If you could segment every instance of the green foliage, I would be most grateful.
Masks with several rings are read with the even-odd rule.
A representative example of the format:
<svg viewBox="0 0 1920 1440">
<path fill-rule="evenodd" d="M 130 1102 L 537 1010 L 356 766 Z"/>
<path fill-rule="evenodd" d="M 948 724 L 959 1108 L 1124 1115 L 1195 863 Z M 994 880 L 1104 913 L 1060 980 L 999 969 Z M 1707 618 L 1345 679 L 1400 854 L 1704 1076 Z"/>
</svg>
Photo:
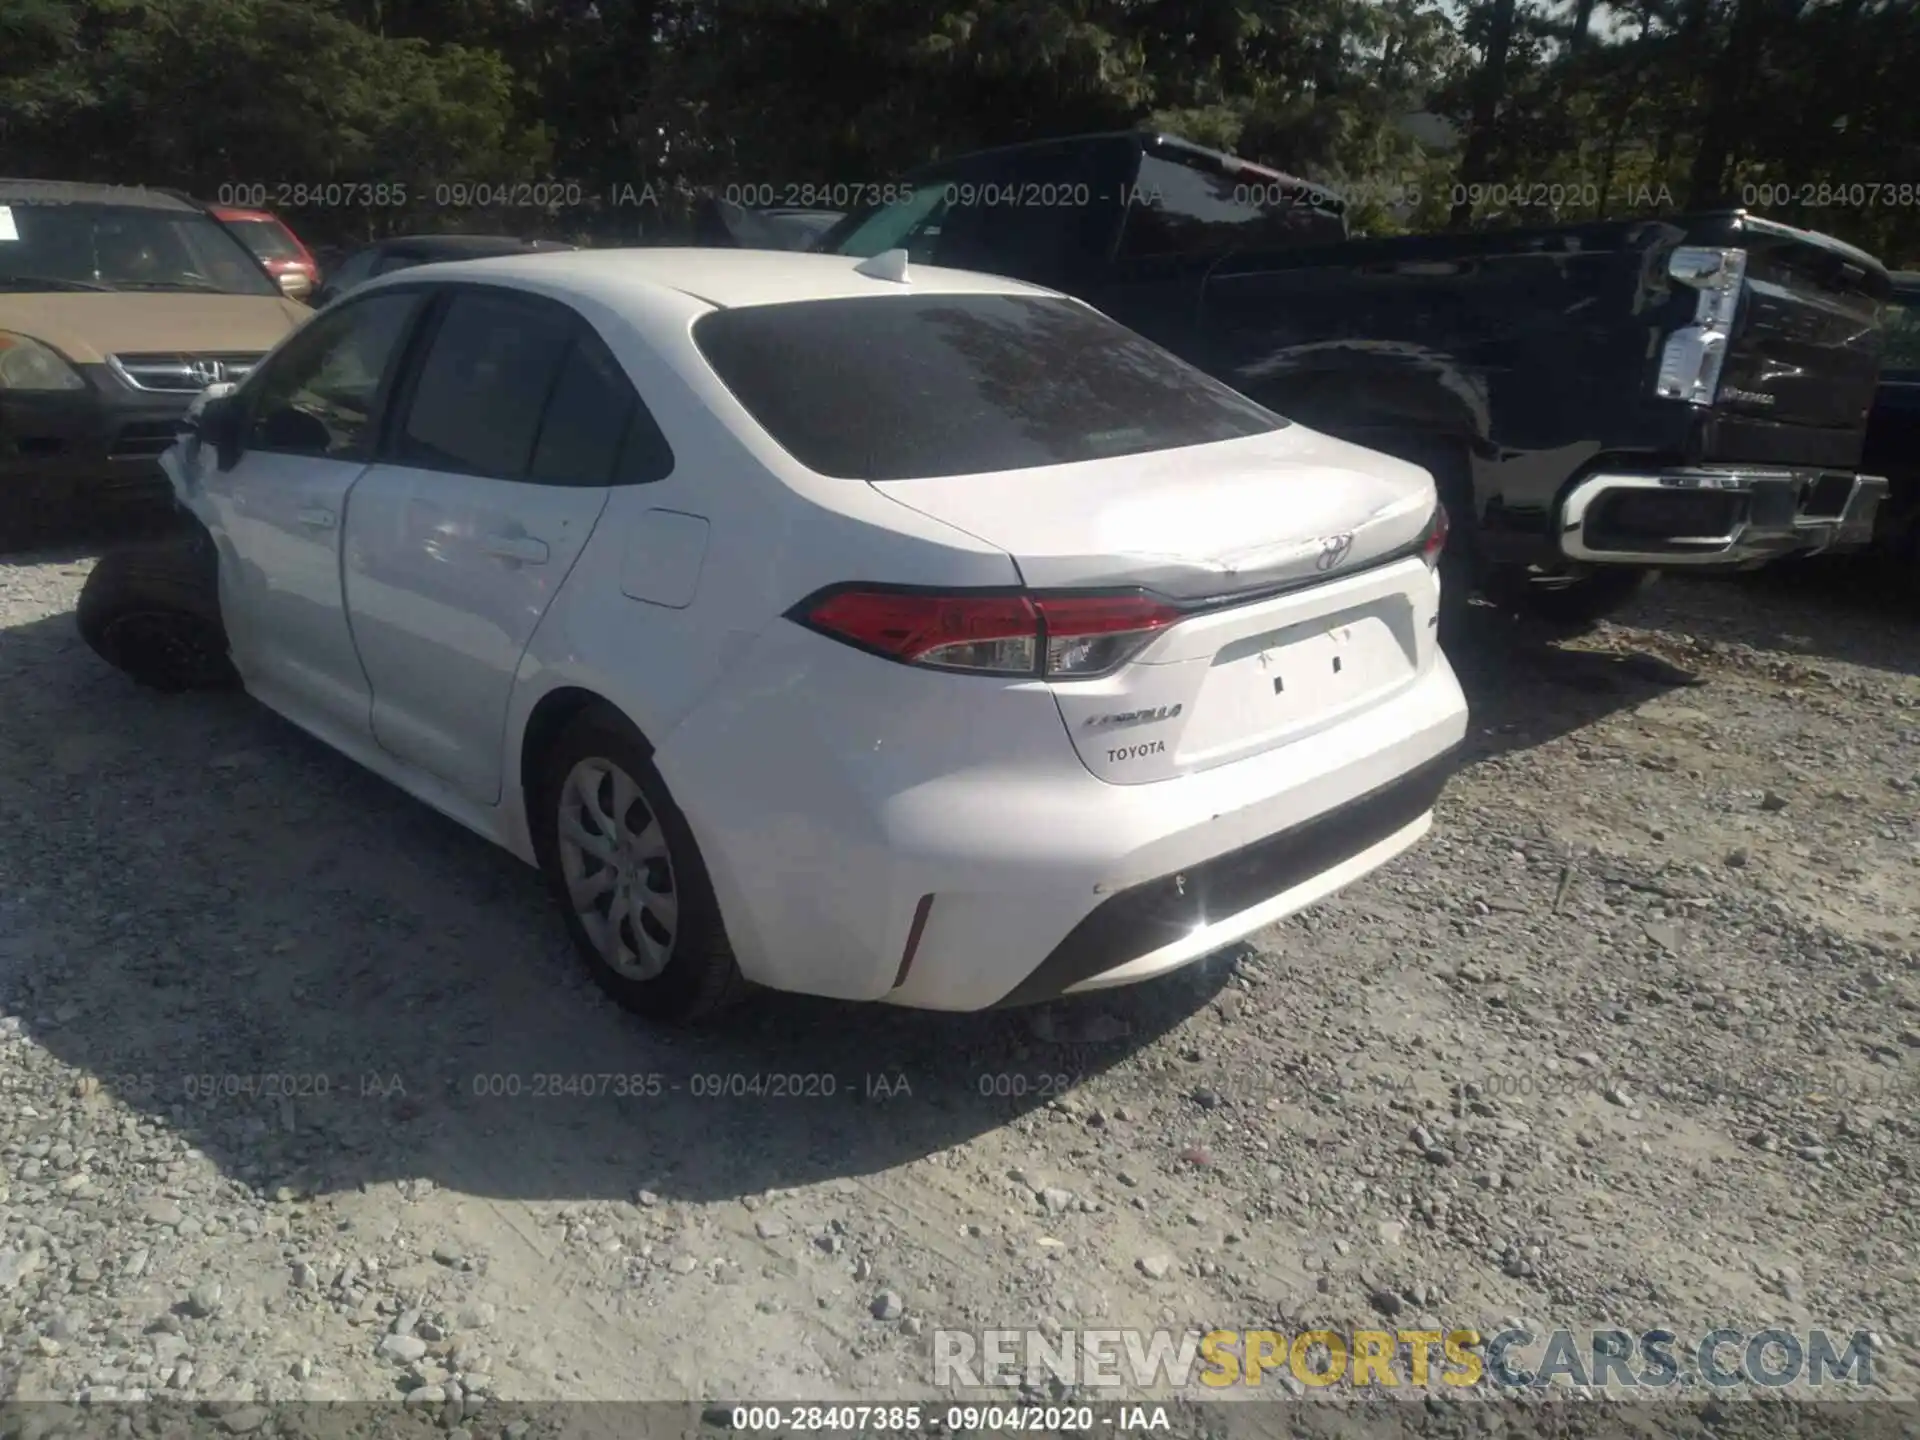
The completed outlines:
<svg viewBox="0 0 1920 1440">
<path fill-rule="evenodd" d="M 280 205 L 319 240 L 402 226 L 496 225 L 634 233 L 643 218 L 598 203 L 619 187 L 685 194 L 693 187 L 757 184 L 781 195 L 824 184 L 881 185 L 931 157 L 1037 136 L 1150 124 L 1350 192 L 1356 226 L 1372 233 L 1540 216 L 1515 202 L 1546 198 L 1561 221 L 1733 202 L 1841 235 L 1898 261 L 1920 261 L 1920 112 L 1907 93 L 1920 69 L 1920 8 L 1910 0 L 1398 0 L 965 0 L 923 8 L 886 0 L 0 0 L 0 140 L 10 172 L 176 185 L 210 197 L 242 185 L 387 184 L 387 204 Z M 452 214 L 434 204 L 437 186 L 551 179 L 571 184 L 586 203 L 569 215 Z M 1405 120 L 1418 111 L 1445 116 L 1467 140 L 1463 149 L 1417 143 Z"/>
</svg>

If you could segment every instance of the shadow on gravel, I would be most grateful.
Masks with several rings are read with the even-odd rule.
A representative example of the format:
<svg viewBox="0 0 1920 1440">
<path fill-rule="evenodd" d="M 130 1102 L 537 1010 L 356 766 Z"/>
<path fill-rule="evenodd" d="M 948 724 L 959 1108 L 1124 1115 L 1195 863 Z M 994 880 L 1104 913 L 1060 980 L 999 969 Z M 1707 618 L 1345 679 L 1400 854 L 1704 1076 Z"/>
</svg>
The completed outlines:
<svg viewBox="0 0 1920 1440">
<path fill-rule="evenodd" d="M 202 1149 L 226 1174 L 269 1192 L 324 1193 L 385 1181 L 422 1179 L 477 1195 L 533 1201 L 631 1198 L 642 1188 L 669 1199 L 708 1200 L 879 1172 L 963 1143 L 1048 1103 L 1182 1023 L 1230 981 L 1234 954 L 1117 996 L 1028 1011 L 958 1017 L 761 994 L 704 1033 L 660 1033 L 616 1009 L 586 981 L 535 873 L 239 696 L 158 697 L 138 690 L 85 649 L 68 614 L 0 632 L 7 718 L 0 737 L 0 1006 L 69 1070 L 56 1084 L 106 1090 Z"/>
<path fill-rule="evenodd" d="M 1665 576 L 1634 608 L 1619 617 L 1623 623 L 1684 632 L 1703 639 L 1779 651 L 1808 658 L 1820 658 L 1910 676 L 1920 675 L 1920 571 L 1864 557 L 1834 557 L 1780 564 L 1724 578 Z"/>
<path fill-rule="evenodd" d="M 702 1201 L 875 1173 L 952 1148 L 1048 1103 L 1175 1029 L 1229 985 L 1239 957 L 1230 953 L 1157 983 L 1034 1011 L 945 1016 L 764 994 L 701 1034 L 657 1032 L 616 1009 L 587 983 L 535 873 L 240 697 L 159 697 L 137 689 L 87 651 L 65 614 L 0 633 L 7 717 L 0 744 L 0 1006 L 67 1068 L 58 1085 L 98 1086 L 188 1139 L 232 1177 L 270 1192 L 326 1193 L 383 1181 L 420 1180 L 482 1196 L 522 1200 L 629 1199 L 638 1191 Z M 1520 642 L 1497 629 L 1456 658 L 1474 707 L 1478 753 L 1545 741 L 1691 678 L 1644 659 L 1579 654 Z"/>
<path fill-rule="evenodd" d="M 1447 645 L 1447 652 L 1469 702 L 1470 717 L 1466 761 L 1537 746 L 1578 731 L 1617 711 L 1628 709 L 1668 691 L 1702 683 L 1698 676 L 1657 656 L 1642 652 L 1606 652 L 1560 648 L 1544 635 L 1481 605 L 1468 612 L 1468 624 Z"/>
</svg>

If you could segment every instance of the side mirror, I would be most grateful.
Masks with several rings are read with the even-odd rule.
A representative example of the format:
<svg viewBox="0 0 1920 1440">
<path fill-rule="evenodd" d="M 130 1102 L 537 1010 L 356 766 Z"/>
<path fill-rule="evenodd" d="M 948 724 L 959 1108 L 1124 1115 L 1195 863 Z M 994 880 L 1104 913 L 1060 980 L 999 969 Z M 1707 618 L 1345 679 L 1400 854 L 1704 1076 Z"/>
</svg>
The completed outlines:
<svg viewBox="0 0 1920 1440">
<path fill-rule="evenodd" d="M 244 409 L 236 397 L 238 386 L 230 382 L 223 382 L 209 387 L 197 397 L 182 420 L 182 429 L 196 436 L 202 444 L 215 450 L 221 469 L 229 468 L 235 458 L 241 437 Z"/>
<path fill-rule="evenodd" d="M 310 299 L 313 288 L 311 277 L 301 271 L 290 271 L 282 272 L 276 279 L 280 289 L 287 298 L 297 301 L 306 301 Z"/>
</svg>

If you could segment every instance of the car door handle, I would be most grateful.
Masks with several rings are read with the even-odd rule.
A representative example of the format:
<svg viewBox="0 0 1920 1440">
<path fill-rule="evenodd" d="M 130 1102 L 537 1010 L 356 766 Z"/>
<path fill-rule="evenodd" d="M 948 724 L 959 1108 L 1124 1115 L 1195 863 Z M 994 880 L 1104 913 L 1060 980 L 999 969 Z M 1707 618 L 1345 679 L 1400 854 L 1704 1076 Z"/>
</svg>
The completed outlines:
<svg viewBox="0 0 1920 1440">
<path fill-rule="evenodd" d="M 526 564 L 544 564 L 549 558 L 549 548 L 546 543 L 536 538 L 522 535 L 489 535 L 482 541 L 482 548 L 485 553 L 503 559 Z"/>
<path fill-rule="evenodd" d="M 300 510 L 296 516 L 300 524 L 314 529 L 329 530 L 337 525 L 337 515 L 331 510 L 318 507 L 308 507 Z"/>
</svg>

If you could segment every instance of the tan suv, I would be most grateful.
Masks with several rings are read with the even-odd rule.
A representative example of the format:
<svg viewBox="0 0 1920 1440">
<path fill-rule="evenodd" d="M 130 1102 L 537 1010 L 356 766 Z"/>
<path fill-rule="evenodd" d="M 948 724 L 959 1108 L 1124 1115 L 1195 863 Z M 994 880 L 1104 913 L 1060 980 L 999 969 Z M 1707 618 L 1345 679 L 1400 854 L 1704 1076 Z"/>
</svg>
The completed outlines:
<svg viewBox="0 0 1920 1440">
<path fill-rule="evenodd" d="M 170 504 L 170 490 L 158 463 L 192 397 L 212 382 L 241 379 L 261 356 L 312 312 L 287 297 L 243 244 L 201 207 L 188 199 L 150 189 L 0 179 L 0 551 L 47 542 L 106 519 L 131 519 Z"/>
</svg>

